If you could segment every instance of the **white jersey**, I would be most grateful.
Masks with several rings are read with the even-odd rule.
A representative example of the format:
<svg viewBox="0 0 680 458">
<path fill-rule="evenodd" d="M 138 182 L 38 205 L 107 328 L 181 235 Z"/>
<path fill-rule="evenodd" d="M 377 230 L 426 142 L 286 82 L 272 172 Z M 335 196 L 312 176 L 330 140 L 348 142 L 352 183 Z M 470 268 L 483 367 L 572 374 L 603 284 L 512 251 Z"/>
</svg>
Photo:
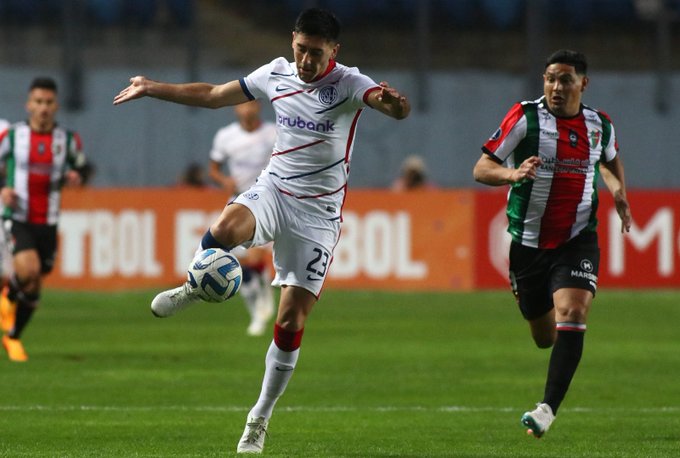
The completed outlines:
<svg viewBox="0 0 680 458">
<path fill-rule="evenodd" d="M 7 121 L 3 119 L 0 119 L 0 132 L 4 131 L 5 129 L 9 127 L 10 123 Z"/>
<path fill-rule="evenodd" d="M 297 208 L 326 219 L 339 219 L 344 202 L 357 123 L 369 93 L 380 88 L 371 78 L 361 74 L 357 68 L 350 68 L 332 61 L 324 74 L 314 82 L 306 83 L 298 78 L 296 64 L 281 57 L 261 67 L 240 80 L 241 86 L 247 96 L 252 99 L 266 98 L 273 106 L 276 117 L 277 141 L 269 164 L 263 173 L 269 175 L 280 192 L 291 198 Z"/>
<path fill-rule="evenodd" d="M 225 162 L 229 170 L 229 175 L 235 180 L 237 193 L 241 193 L 249 188 L 267 165 L 271 156 L 276 139 L 276 126 L 270 122 L 262 123 L 255 131 L 247 132 L 237 121 L 218 130 L 214 138 L 210 155 L 210 159 L 221 164 Z"/>
</svg>

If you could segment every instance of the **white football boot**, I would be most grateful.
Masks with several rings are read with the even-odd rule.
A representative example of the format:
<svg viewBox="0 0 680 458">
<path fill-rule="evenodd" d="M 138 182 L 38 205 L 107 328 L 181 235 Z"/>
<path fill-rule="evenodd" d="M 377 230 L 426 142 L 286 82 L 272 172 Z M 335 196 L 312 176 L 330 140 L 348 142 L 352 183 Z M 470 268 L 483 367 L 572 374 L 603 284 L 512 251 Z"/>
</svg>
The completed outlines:
<svg viewBox="0 0 680 458">
<path fill-rule="evenodd" d="M 528 428 L 527 430 L 527 434 L 532 434 L 534 437 L 539 438 L 546 432 L 547 432 L 552 423 L 556 418 L 550 406 L 544 403 L 539 403 L 534 411 L 525 412 L 521 419 L 521 423 Z"/>
<path fill-rule="evenodd" d="M 200 299 L 195 292 L 193 292 L 188 282 L 185 282 L 182 286 L 169 290 L 164 291 L 155 296 L 151 304 L 151 310 L 154 316 L 161 318 L 172 316 L 179 311 L 199 301 Z"/>
<path fill-rule="evenodd" d="M 242 454 L 261 454 L 264 447 L 264 441 L 267 433 L 268 421 L 263 417 L 251 417 L 249 416 L 247 420 L 246 427 L 237 447 L 237 453 Z"/>
</svg>

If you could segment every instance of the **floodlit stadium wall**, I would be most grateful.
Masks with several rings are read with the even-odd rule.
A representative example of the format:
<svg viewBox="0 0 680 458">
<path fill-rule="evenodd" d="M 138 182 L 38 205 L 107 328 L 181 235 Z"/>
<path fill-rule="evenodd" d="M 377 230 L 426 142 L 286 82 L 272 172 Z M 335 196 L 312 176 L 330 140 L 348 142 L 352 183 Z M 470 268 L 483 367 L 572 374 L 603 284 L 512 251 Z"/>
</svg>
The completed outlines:
<svg viewBox="0 0 680 458">
<path fill-rule="evenodd" d="M 501 190 L 439 190 L 408 193 L 356 189 L 350 192 L 343 212 L 344 218 L 341 241 L 337 246 L 326 287 L 336 289 L 352 289 L 452 291 L 507 288 L 507 257 L 509 237 L 505 231 L 505 192 Z M 185 278 L 186 268 L 204 232 L 224 206 L 225 197 L 220 191 L 179 188 L 156 189 L 102 189 L 68 190 L 64 191 L 59 254 L 55 270 L 46 280 L 46 287 L 79 290 L 114 290 L 163 287 L 177 284 Z M 631 191 L 629 195 L 635 221 L 630 234 L 621 234 L 619 221 L 608 194 L 601 191 L 599 232 L 602 251 L 600 266 L 600 287 L 641 288 L 679 287 L 680 280 L 680 191 Z"/>
</svg>

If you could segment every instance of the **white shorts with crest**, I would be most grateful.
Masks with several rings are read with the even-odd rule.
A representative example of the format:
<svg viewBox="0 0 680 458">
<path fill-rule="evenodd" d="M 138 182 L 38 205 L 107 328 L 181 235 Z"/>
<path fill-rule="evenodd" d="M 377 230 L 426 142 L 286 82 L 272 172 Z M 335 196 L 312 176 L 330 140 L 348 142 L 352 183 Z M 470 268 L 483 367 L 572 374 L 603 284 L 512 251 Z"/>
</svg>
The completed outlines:
<svg viewBox="0 0 680 458">
<path fill-rule="evenodd" d="M 237 197 L 233 202 L 241 204 L 249 208 L 255 217 L 256 221 L 255 235 L 252 241 L 243 246 L 261 246 L 273 241 L 273 261 L 276 274 L 272 286 L 296 286 L 304 288 L 319 297 L 332 260 L 333 252 L 340 235 L 340 222 L 331 221 L 303 212 L 291 205 L 291 200 L 296 198 L 284 194 L 277 189 L 266 175 L 261 175 L 252 187 Z"/>
</svg>

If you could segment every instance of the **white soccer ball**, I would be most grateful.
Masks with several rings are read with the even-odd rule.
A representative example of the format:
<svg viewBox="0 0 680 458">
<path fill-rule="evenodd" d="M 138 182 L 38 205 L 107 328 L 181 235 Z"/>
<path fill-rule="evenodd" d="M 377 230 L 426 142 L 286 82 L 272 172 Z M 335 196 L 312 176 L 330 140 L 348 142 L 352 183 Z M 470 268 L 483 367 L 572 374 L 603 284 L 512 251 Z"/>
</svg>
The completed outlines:
<svg viewBox="0 0 680 458">
<path fill-rule="evenodd" d="M 234 296 L 239 289 L 242 279 L 242 271 L 240 263 L 235 256 L 224 250 L 216 248 L 209 248 L 196 254 L 188 269 L 188 283 L 201 299 L 208 302 L 222 302 Z"/>
</svg>

